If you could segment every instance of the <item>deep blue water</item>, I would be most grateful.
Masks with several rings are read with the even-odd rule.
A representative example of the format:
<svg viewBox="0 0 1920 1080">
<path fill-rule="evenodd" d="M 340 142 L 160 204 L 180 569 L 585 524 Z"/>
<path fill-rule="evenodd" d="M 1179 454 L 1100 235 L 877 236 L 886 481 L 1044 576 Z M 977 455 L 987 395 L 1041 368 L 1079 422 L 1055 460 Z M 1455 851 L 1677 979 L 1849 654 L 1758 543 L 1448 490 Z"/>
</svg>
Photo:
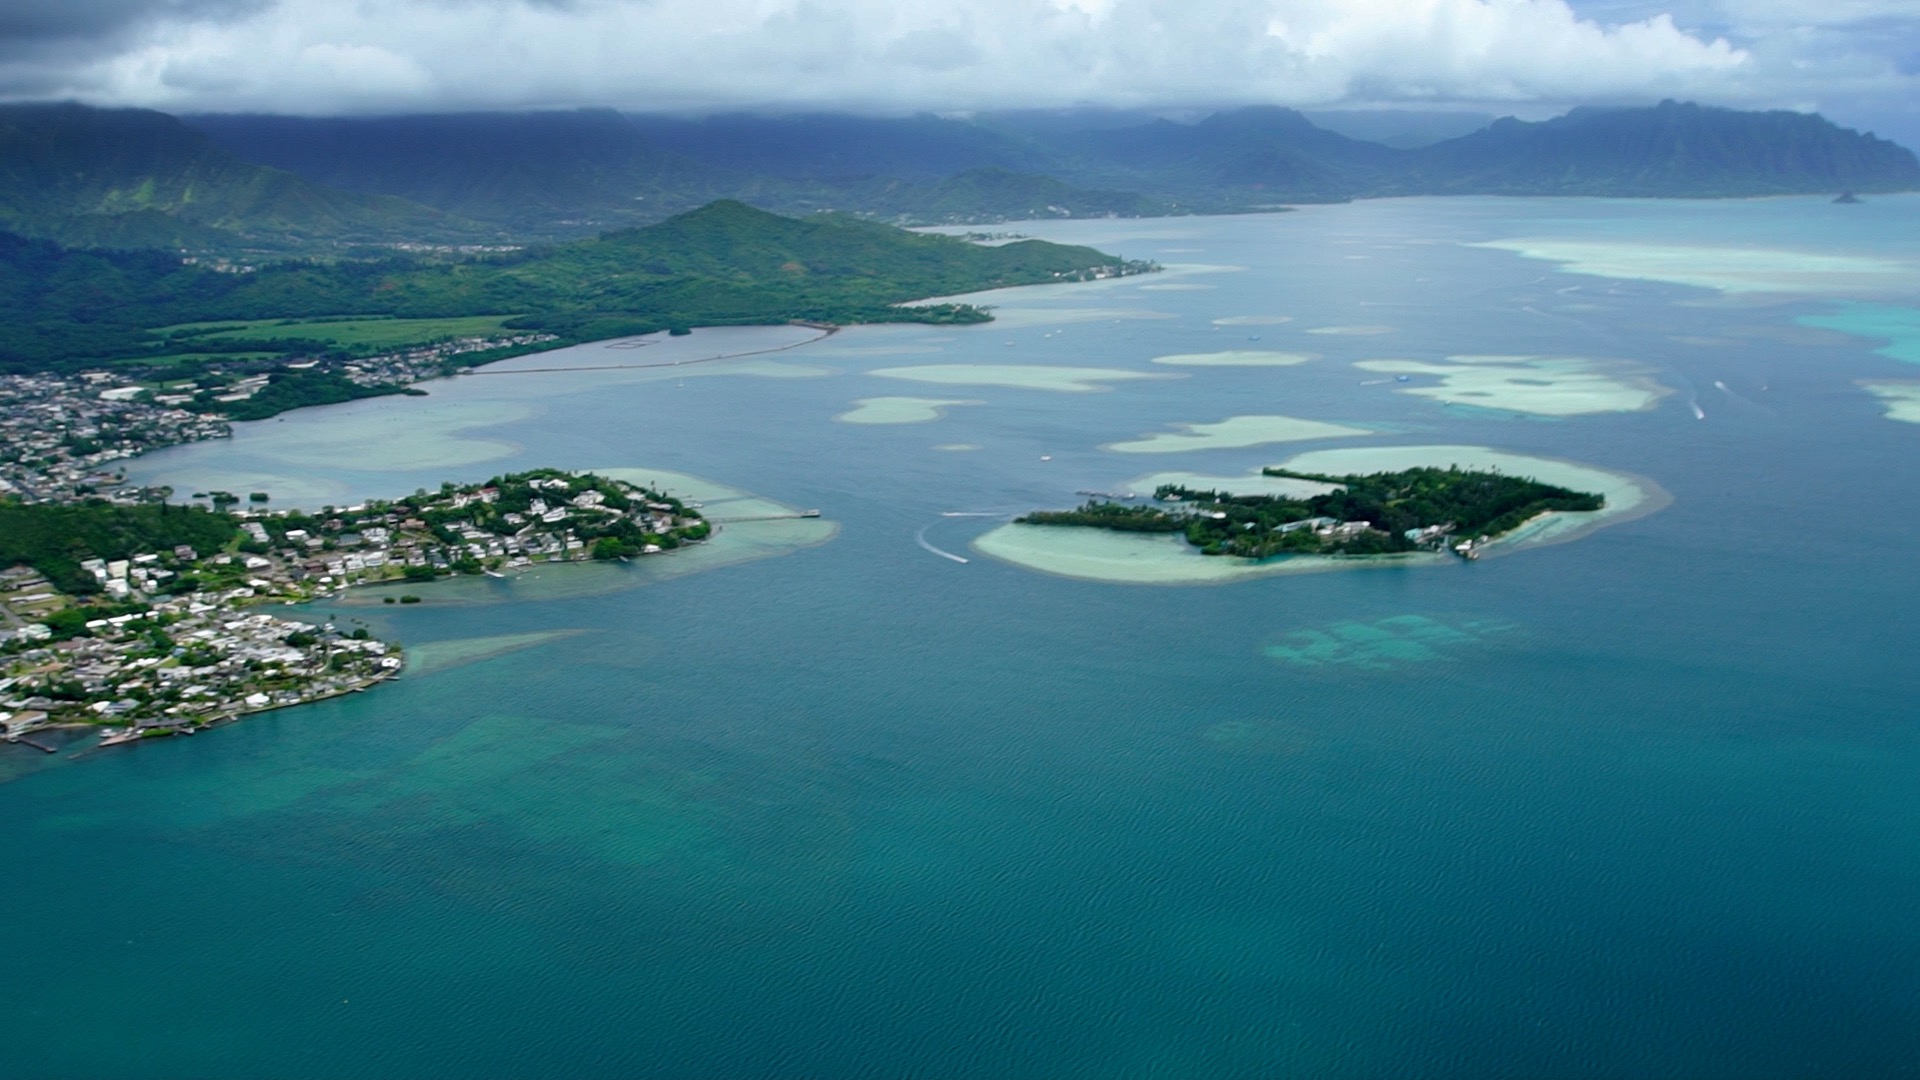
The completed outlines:
<svg viewBox="0 0 1920 1080">
<path fill-rule="evenodd" d="M 781 557 L 552 600 L 509 584 L 396 608 L 344 609 L 412 645 L 554 629 L 586 632 L 192 738 L 51 764 L 7 754 L 0 792 L 0 1075 L 27 1077 L 1274 1077 L 1900 1077 L 1920 1069 L 1920 781 L 1916 439 L 1854 380 L 1920 377 L 1868 341 L 1796 325 L 1852 292 L 1746 295 L 1560 273 L 1553 264 L 1457 242 L 1557 235 L 1920 258 L 1887 227 L 1916 202 L 1878 199 L 1857 219 L 1813 199 L 1715 204 L 1406 200 L 1256 218 L 1049 224 L 1031 230 L 1136 256 L 1244 268 L 1015 294 L 1009 308 L 1102 308 L 1079 322 L 851 331 L 771 361 L 819 371 L 804 378 L 583 373 L 460 378 L 422 399 L 360 403 L 252 426 L 230 443 L 173 450 L 145 466 L 175 481 L 277 476 L 341 501 L 535 464 L 674 468 L 827 514 L 838 537 Z M 1158 468 L 1243 473 L 1296 447 L 1121 456 L 1100 445 L 1247 412 L 1374 426 L 1369 443 L 1465 443 L 1565 458 L 1648 477 L 1674 496 L 1670 507 L 1579 540 L 1475 564 L 1267 578 L 1198 589 L 1103 584 L 927 554 L 915 532 L 953 551 L 996 523 L 940 512 L 1059 505 Z M 1446 405 L 1372 384 L 1352 361 L 1484 353 L 1632 360 L 1671 393 L 1654 410 L 1552 419 Z M 1065 364 L 1186 374 L 1083 395 L 989 386 L 930 387 L 863 374 L 916 363 Z M 887 394 L 978 400 L 924 425 L 834 424 L 853 399 Z M 429 417 L 465 415 L 491 450 L 383 461 Z M 1235 348 L 1310 350 L 1321 359 L 1288 368 L 1158 368 L 1152 356 Z M 691 343 L 579 354 L 603 362 L 731 341 L 698 333 Z M 329 432 L 364 452 L 292 462 Z M 1287 325 L 1214 327 L 1213 318 L 1285 314 Z M 1377 336 L 1306 334 L 1338 324 L 1391 326 Z"/>
</svg>

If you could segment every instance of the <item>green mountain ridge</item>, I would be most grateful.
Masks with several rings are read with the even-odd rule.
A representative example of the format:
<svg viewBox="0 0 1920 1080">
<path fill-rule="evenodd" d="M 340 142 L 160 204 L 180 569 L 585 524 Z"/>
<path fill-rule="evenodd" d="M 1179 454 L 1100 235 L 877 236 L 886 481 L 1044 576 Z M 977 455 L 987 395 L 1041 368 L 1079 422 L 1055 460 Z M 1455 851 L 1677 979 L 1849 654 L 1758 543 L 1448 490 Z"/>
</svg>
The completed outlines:
<svg viewBox="0 0 1920 1080">
<path fill-rule="evenodd" d="M 325 343 L 234 337 L 215 328 L 160 336 L 154 330 L 186 324 L 354 315 L 430 319 L 480 315 L 517 316 L 508 326 L 541 330 L 575 341 L 695 326 L 823 322 L 978 322 L 988 316 L 966 305 L 901 306 L 927 298 L 1121 271 L 1122 261 L 1093 249 L 1030 240 L 989 247 L 946 236 L 919 234 L 838 214 L 788 219 L 732 201 L 721 201 L 657 224 L 583 241 L 452 263 L 403 258 L 374 261 L 282 261 L 248 273 L 218 273 L 162 252 L 73 251 L 50 243 L 0 233 L 0 371 L 76 370 L 109 362 L 136 363 L 171 352 L 302 354 L 327 351 Z"/>
<path fill-rule="evenodd" d="M 395 198 L 338 191 L 291 173 L 245 162 L 175 118 L 147 110 L 100 109 L 66 104 L 0 106 L 0 228 L 73 246 L 128 247 L 296 246 L 317 243 L 380 243 L 402 238 L 420 239 L 471 233 L 471 227 L 441 212 Z"/>
</svg>

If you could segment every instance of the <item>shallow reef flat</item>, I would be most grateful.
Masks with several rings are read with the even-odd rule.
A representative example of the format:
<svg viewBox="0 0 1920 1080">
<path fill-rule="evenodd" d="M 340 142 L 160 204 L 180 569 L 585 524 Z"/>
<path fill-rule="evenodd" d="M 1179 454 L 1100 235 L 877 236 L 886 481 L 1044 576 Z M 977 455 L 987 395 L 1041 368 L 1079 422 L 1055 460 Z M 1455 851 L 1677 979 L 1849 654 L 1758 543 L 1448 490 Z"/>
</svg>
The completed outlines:
<svg viewBox="0 0 1920 1080">
<path fill-rule="evenodd" d="M 1902 422 L 1920 424 L 1920 380 L 1862 380 L 1857 384 L 1881 399 L 1884 404 L 1886 418 Z"/>
<path fill-rule="evenodd" d="M 1882 294 L 1909 291 L 1919 268 L 1897 260 L 1858 255 L 1823 254 L 1819 252 L 1731 246 L 1678 245 L 1526 236 L 1468 245 L 1512 252 L 1525 257 L 1560 263 L 1564 272 L 1619 279 L 1644 280 L 1735 293 Z"/>
<path fill-rule="evenodd" d="M 1316 358 L 1314 354 L 1307 353 L 1249 350 L 1232 350 L 1217 352 L 1164 355 L 1152 358 L 1151 363 L 1172 366 L 1197 367 L 1285 367 L 1308 363 Z"/>
<path fill-rule="evenodd" d="M 1035 365 L 951 364 L 888 368 L 869 371 L 873 376 L 939 385 L 974 386 L 997 386 L 1058 392 L 1084 393 L 1110 389 L 1103 383 L 1131 380 L 1171 377 L 1118 369 Z"/>
<path fill-rule="evenodd" d="M 1291 315 L 1239 315 L 1216 318 L 1210 321 L 1212 325 L 1223 327 L 1248 326 L 1275 326 L 1282 325 L 1295 321 Z"/>
<path fill-rule="evenodd" d="M 1161 453 L 1199 450 L 1240 448 L 1277 443 L 1353 437 L 1370 434 L 1369 430 L 1319 421 L 1274 415 L 1243 415 L 1212 423 L 1176 424 L 1184 431 L 1151 433 L 1136 439 L 1109 444 L 1101 449 L 1122 453 Z"/>
<path fill-rule="evenodd" d="M 948 407 L 983 404 L 976 400 L 927 398 L 904 396 L 884 396 L 858 399 L 851 403 L 856 407 L 833 417 L 835 421 L 849 424 L 892 425 L 930 422 L 943 418 Z"/>
<path fill-rule="evenodd" d="M 971 546 L 979 553 L 1039 572 L 1115 584 L 1166 585 L 1219 584 L 1278 574 L 1438 565 L 1452 561 L 1451 556 L 1428 552 L 1372 557 L 1288 556 L 1257 561 L 1223 556 L 1204 556 L 1181 535 L 1126 533 L 1094 528 L 1007 524 L 978 537 Z M 1604 509 L 1588 513 L 1545 514 L 1484 548 L 1488 556 L 1575 539 L 1596 529 L 1648 514 L 1670 503 L 1670 495 L 1648 479 L 1583 464 L 1475 446 L 1425 445 L 1329 449 L 1301 454 L 1279 464 L 1287 470 L 1338 475 L 1396 471 L 1422 466 L 1491 469 L 1606 496 Z M 1130 482 L 1123 490 L 1141 491 L 1189 474 L 1159 473 Z M 1231 490 L 1255 493 L 1253 478 L 1193 477 L 1212 486 L 1233 481 Z"/>
<path fill-rule="evenodd" d="M 1558 417 L 1610 412 L 1649 411 L 1671 390 L 1654 382 L 1639 365 L 1619 361 L 1529 356 L 1452 356 L 1444 363 L 1391 359 L 1358 361 L 1354 367 L 1384 374 L 1437 377 L 1439 384 L 1404 387 L 1399 392 L 1452 404 Z"/>
<path fill-rule="evenodd" d="M 1369 560 L 1344 560 L 1321 556 L 1301 556 L 1260 561 L 1205 556 L 1179 535 L 1124 533 L 1104 529 L 1008 524 L 986 533 L 971 544 L 976 552 L 1029 569 L 1065 577 L 1116 584 L 1165 585 L 1219 584 L 1282 573 L 1296 573 L 1440 561 L 1444 556 L 1426 553 Z"/>
<path fill-rule="evenodd" d="M 1324 336 L 1376 336 L 1394 333 L 1396 328 L 1382 325 L 1334 325 L 1307 329 L 1305 333 Z"/>
<path fill-rule="evenodd" d="M 1465 620 L 1454 626 L 1420 614 L 1393 616 L 1370 623 L 1351 621 L 1291 632 L 1281 641 L 1263 650 L 1268 658 L 1301 668 L 1356 668 L 1383 672 L 1455 659 L 1462 654 L 1482 650 L 1494 639 L 1513 633 L 1514 626 L 1492 620 Z"/>
<path fill-rule="evenodd" d="M 407 650 L 405 674 L 410 677 L 421 677 L 530 648 L 586 632 L 581 629 L 555 630 L 432 641 L 412 646 Z"/>
<path fill-rule="evenodd" d="M 1920 364 L 1920 309 L 1886 305 L 1857 303 L 1847 305 L 1836 314 L 1803 316 L 1796 320 L 1800 325 L 1844 333 L 1852 336 L 1885 340 L 1887 344 L 1875 350 L 1879 354 L 1907 363 Z"/>
</svg>

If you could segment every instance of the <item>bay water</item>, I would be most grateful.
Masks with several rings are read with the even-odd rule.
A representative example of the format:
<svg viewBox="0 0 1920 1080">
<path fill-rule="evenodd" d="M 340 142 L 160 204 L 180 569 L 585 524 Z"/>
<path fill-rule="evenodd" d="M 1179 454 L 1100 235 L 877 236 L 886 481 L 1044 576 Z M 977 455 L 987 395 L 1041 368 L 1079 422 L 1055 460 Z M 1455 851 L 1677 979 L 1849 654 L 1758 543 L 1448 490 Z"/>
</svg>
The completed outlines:
<svg viewBox="0 0 1920 1080">
<path fill-rule="evenodd" d="M 135 476 L 180 490 L 269 490 L 278 504 L 335 505 L 534 466 L 654 471 L 712 482 L 712 516 L 748 496 L 822 512 L 821 522 L 739 522 L 738 548 L 433 586 L 403 609 L 367 589 L 310 611 L 404 642 L 416 664 L 394 685 L 150 745 L 47 756 L 0 746 L 0 1077 L 1728 1077 L 1912 1075 L 1920 1055 L 1920 559 L 1920 434 L 1865 385 L 1920 378 L 1881 329 L 1920 302 L 1919 198 L 1889 197 L 1848 208 L 1812 198 L 1690 203 L 1589 200 L 1391 200 L 1252 217 L 1032 223 L 1017 231 L 1162 262 L 1165 274 L 986 294 L 1001 318 L 984 326 L 718 330 L 527 357 L 399 397 L 299 412 L 136 462 Z M 1665 506 L 1574 540 L 1476 562 L 1275 576 L 1191 588 L 1061 576 L 983 555 L 969 544 L 1014 516 L 1171 469 L 1231 477 L 1310 449 L 1465 445 L 1577 462 L 1640 478 Z M 1108 447 L 1241 415 L 1317 420 L 1366 432 L 1334 439 L 1137 453 Z M 1505 390 L 1429 372 L 1400 379 L 1378 361 L 1517 371 Z M 1594 411 L 1515 408 L 1572 374 Z M 1156 357 L 1306 353 L 1300 363 L 1154 364 Z M 852 423 L 866 399 L 939 401 L 865 416 L 917 422 Z M 1134 373 L 1060 390 L 1056 366 Z"/>
</svg>

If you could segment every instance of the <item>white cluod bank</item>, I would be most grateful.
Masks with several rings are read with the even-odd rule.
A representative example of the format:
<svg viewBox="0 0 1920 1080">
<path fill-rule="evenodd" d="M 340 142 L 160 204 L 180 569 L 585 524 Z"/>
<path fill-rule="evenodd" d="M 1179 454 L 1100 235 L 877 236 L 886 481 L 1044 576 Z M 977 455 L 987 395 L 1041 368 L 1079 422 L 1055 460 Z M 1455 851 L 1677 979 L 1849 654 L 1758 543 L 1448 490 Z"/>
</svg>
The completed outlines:
<svg viewBox="0 0 1920 1080">
<path fill-rule="evenodd" d="M 1283 556 L 1262 560 L 1203 555 L 1180 534 L 1138 534 L 1087 527 L 1007 524 L 978 537 L 971 546 L 979 553 L 1035 571 L 1114 584 L 1179 585 L 1218 584 L 1278 574 L 1442 564 L 1452 557 L 1428 552 L 1366 557 Z M 1347 448 L 1309 452 L 1284 461 L 1279 467 L 1294 471 L 1336 475 L 1387 472 L 1425 466 L 1499 471 L 1573 489 L 1602 493 L 1606 503 L 1599 511 L 1544 514 L 1483 548 L 1489 557 L 1527 548 L 1576 539 L 1602 527 L 1649 514 L 1670 503 L 1670 496 L 1651 480 L 1590 465 L 1472 446 L 1439 445 Z M 1214 477 L 1180 473 L 1161 473 L 1133 480 L 1125 489 L 1145 492 L 1165 482 L 1249 494 L 1313 495 L 1313 491 L 1279 485 L 1304 483 L 1262 476 Z"/>
</svg>

